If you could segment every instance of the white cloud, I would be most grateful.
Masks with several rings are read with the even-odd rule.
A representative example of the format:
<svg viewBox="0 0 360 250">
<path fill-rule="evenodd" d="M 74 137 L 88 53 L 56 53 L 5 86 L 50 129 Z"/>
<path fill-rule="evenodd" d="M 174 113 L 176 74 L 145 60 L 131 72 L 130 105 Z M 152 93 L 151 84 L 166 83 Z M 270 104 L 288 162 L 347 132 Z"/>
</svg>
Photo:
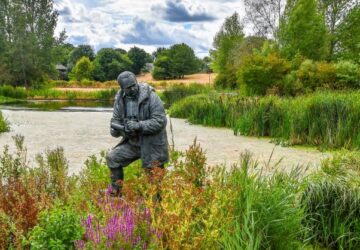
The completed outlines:
<svg viewBox="0 0 360 250">
<path fill-rule="evenodd" d="M 135 46 L 143 48 L 150 53 L 160 46 L 167 47 L 175 43 L 179 43 L 184 42 L 190 45 L 198 55 L 206 55 L 212 44 L 213 37 L 220 28 L 225 18 L 237 11 L 242 17 L 244 12 L 240 1 L 232 0 L 211 0 L 205 1 L 195 0 L 190 2 L 187 0 L 154 0 L 149 4 L 150 1 L 142 0 L 123 0 L 119 1 L 113 0 L 103 0 L 99 1 L 85 0 L 72 1 L 70 0 L 55 0 L 55 6 L 60 14 L 58 22 L 57 32 L 65 29 L 69 38 L 68 41 L 77 45 L 85 43 L 91 45 L 97 49 L 104 47 L 120 47 L 126 49 Z M 174 17 L 169 16 L 172 13 Z"/>
</svg>

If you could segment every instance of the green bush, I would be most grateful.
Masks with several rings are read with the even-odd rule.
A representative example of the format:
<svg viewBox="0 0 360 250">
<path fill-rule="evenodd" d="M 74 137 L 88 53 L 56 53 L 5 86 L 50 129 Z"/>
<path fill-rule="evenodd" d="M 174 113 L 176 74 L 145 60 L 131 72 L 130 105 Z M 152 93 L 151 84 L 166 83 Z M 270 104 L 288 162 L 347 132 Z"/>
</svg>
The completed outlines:
<svg viewBox="0 0 360 250">
<path fill-rule="evenodd" d="M 94 81 L 92 81 L 88 79 L 82 79 L 80 83 L 81 83 L 81 86 L 88 87 L 94 85 Z"/>
<path fill-rule="evenodd" d="M 280 57 L 276 52 L 268 54 L 260 53 L 255 53 L 245 58 L 238 69 L 238 83 L 246 87 L 247 94 L 252 95 L 279 94 L 277 95 L 296 95 L 313 92 L 319 89 L 358 89 L 360 86 L 359 65 L 348 61 L 341 61 L 335 64 L 321 61 L 305 60 L 298 55 L 294 60 L 290 62 Z M 231 74 L 219 74 L 215 82 L 219 86 L 226 86 L 230 84 L 226 81 L 231 78 Z"/>
<path fill-rule="evenodd" d="M 160 56 L 156 61 L 154 69 L 152 72 L 152 77 L 156 80 L 161 80 L 168 79 L 172 78 L 171 69 L 171 65 L 170 60 L 169 58 L 165 56 Z"/>
<path fill-rule="evenodd" d="M 339 88 L 336 84 L 336 69 L 334 64 L 332 63 L 322 62 L 318 62 L 316 63 L 316 67 L 315 80 L 316 80 L 319 87 L 329 88 L 334 89 L 339 89 Z"/>
<path fill-rule="evenodd" d="M 272 53 L 266 56 L 259 54 L 255 54 L 250 56 L 246 58 L 239 69 L 239 82 L 245 85 L 248 93 L 254 95 L 262 95 L 266 94 L 269 88 L 274 87 L 278 88 L 281 86 L 285 76 L 289 73 L 291 65 L 287 60 L 283 59 L 276 53 Z"/>
<path fill-rule="evenodd" d="M 358 89 L 360 86 L 360 79 L 358 73 L 359 67 L 358 65 L 348 61 L 341 61 L 335 64 L 334 63 L 320 62 L 315 62 L 311 60 L 305 60 L 300 66 L 296 73 L 297 77 L 297 81 L 301 83 L 303 87 L 305 92 L 313 91 L 320 88 L 325 89 L 334 89 L 338 90 L 345 89 Z"/>
<path fill-rule="evenodd" d="M 51 210 L 46 210 L 41 213 L 38 225 L 36 225 L 34 229 L 30 232 L 29 242 L 31 249 L 75 249 L 74 241 L 82 239 L 83 233 L 83 229 L 81 225 L 80 216 L 73 211 L 73 210 L 69 208 L 64 208 L 56 207 Z"/>
<path fill-rule="evenodd" d="M 317 86 L 317 82 L 315 78 L 316 72 L 317 69 L 316 64 L 314 61 L 307 59 L 300 65 L 300 67 L 297 72 L 297 76 L 298 80 L 302 83 L 304 87 L 306 92 L 308 92 L 314 90 Z"/>
<path fill-rule="evenodd" d="M 88 80 L 92 78 L 92 74 L 94 70 L 94 67 L 92 63 L 88 57 L 82 57 L 77 61 L 75 66 L 71 71 L 69 74 L 70 79 L 80 81 L 84 79 L 88 79 Z"/>
<path fill-rule="evenodd" d="M 358 65 L 353 63 L 349 61 L 340 61 L 335 65 L 336 71 L 336 76 L 339 86 L 347 88 L 359 88 L 360 86 L 359 70 L 360 70 Z"/>
<path fill-rule="evenodd" d="M 214 86 L 219 89 L 235 89 L 239 87 L 238 81 L 236 75 L 236 71 L 233 69 L 225 69 L 225 71 L 217 74 L 217 75 L 214 81 Z"/>
</svg>

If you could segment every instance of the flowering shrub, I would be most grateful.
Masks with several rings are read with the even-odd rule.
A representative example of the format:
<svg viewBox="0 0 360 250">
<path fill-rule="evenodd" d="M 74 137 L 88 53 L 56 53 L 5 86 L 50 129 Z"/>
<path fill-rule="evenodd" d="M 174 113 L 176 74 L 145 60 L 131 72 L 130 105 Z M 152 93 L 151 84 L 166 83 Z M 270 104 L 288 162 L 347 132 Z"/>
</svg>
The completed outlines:
<svg viewBox="0 0 360 250">
<path fill-rule="evenodd" d="M 85 230 L 85 235 L 83 240 L 78 240 L 75 244 L 78 249 L 129 249 L 147 249 L 157 245 L 161 238 L 161 233 L 153 227 L 152 228 L 150 211 L 143 205 L 139 203 L 134 206 L 127 204 L 124 200 L 111 198 L 109 194 L 111 190 L 109 186 L 104 198 L 99 198 L 98 202 L 102 212 L 103 218 L 99 218 L 91 214 L 90 213 L 82 223 Z"/>
<path fill-rule="evenodd" d="M 249 154 L 242 155 L 239 164 L 230 169 L 220 166 L 211 168 L 206 165 L 206 159 L 203 151 L 196 140 L 185 153 L 172 154 L 172 171 L 159 168 L 148 171 L 142 170 L 138 161 L 127 168 L 127 176 L 124 183 L 122 198 L 111 198 L 109 188 L 104 194 L 97 192 L 109 184 L 109 172 L 101 159 L 93 157 L 89 159 L 83 172 L 77 177 L 67 176 L 67 163 L 60 149 L 49 152 L 42 157 L 38 156 L 38 166 L 30 169 L 27 162 L 22 137 L 17 137 L 16 143 L 19 151 L 11 156 L 6 149 L 0 159 L 0 249 L 129 249 L 301 249 L 310 243 L 316 245 L 320 242 L 326 247 L 334 247 L 334 239 L 345 239 L 337 246 L 346 246 L 350 249 L 357 249 L 358 243 L 353 240 L 359 233 L 358 227 L 342 223 L 330 228 L 332 232 L 329 238 L 325 227 L 318 223 L 329 223 L 338 218 L 351 218 L 347 221 L 359 221 L 358 217 L 332 217 L 333 212 L 325 210 L 311 210 L 318 189 L 307 190 L 305 196 L 314 197 L 309 203 L 300 200 L 305 184 L 298 169 L 289 173 L 263 172 Z M 325 168 L 327 172 L 338 174 L 345 178 L 344 171 L 336 167 Z M 342 195 L 328 197 L 335 204 L 339 204 L 344 200 Z M 358 195 L 349 195 L 347 201 L 358 203 Z M 358 168 L 358 161 L 354 161 L 349 158 L 353 170 Z M 321 222 L 316 219 L 321 211 Z M 344 234 L 352 236 L 349 241 Z M 352 180 L 352 185 L 359 183 Z"/>
</svg>

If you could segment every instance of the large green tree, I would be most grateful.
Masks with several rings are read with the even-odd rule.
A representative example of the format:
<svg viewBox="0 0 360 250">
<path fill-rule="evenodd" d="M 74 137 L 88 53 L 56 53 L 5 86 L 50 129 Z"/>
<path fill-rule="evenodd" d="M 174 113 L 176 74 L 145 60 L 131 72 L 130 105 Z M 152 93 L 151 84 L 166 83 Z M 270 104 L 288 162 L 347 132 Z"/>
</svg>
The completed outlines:
<svg viewBox="0 0 360 250">
<path fill-rule="evenodd" d="M 199 69 L 199 66 L 197 58 L 194 53 L 193 49 L 184 43 L 181 44 L 176 44 L 170 47 L 169 53 L 171 60 L 172 66 L 174 69 L 173 75 L 177 78 L 184 78 L 184 75 L 196 73 Z"/>
<path fill-rule="evenodd" d="M 1 55 L 3 63 L 10 73 L 15 84 L 29 86 L 33 83 L 41 82 L 47 78 L 56 74 L 53 62 L 53 55 L 52 51 L 56 40 L 54 36 L 54 31 L 56 26 L 58 14 L 53 8 L 54 0 L 0 0 L 0 42 L 2 49 Z"/>
<path fill-rule="evenodd" d="M 210 52 L 212 59 L 212 67 L 214 71 L 219 73 L 215 81 L 216 85 L 224 87 L 236 87 L 236 82 L 232 80 L 236 78 L 236 70 L 235 63 L 232 56 L 235 48 L 242 42 L 244 38 L 243 27 L 240 22 L 238 13 L 235 12 L 234 14 L 226 19 L 220 30 L 216 35 L 214 39 L 213 44 L 214 49 Z M 229 82 L 231 86 L 227 86 Z"/>
<path fill-rule="evenodd" d="M 91 62 L 92 61 L 93 61 L 95 57 L 95 53 L 93 48 L 89 45 L 80 45 L 73 49 L 70 53 L 67 66 L 70 71 L 75 65 L 80 58 L 85 57 L 89 58 Z"/>
<path fill-rule="evenodd" d="M 93 69 L 93 65 L 91 61 L 90 61 L 88 57 L 81 57 L 76 64 L 72 69 L 72 70 L 69 74 L 70 79 L 73 80 L 81 81 L 82 80 L 91 80 L 92 78 Z"/>
<path fill-rule="evenodd" d="M 344 19 L 337 29 L 338 45 L 336 56 L 341 59 L 346 60 L 351 60 L 360 64 L 360 6 L 355 7 L 350 12 Z"/>
<path fill-rule="evenodd" d="M 200 71 L 200 66 L 199 60 L 196 56 L 192 48 L 186 44 L 182 43 L 183 44 L 176 44 L 172 46 L 168 49 L 162 49 L 158 51 L 154 65 L 153 78 L 157 79 L 184 78 L 185 75 L 194 73 Z"/>
<path fill-rule="evenodd" d="M 128 55 L 129 59 L 131 60 L 133 64 L 132 67 L 132 71 L 134 74 L 138 74 L 140 73 L 142 68 L 144 67 L 146 63 L 152 62 L 151 55 L 149 54 L 144 50 L 135 46 L 129 50 Z"/>
<path fill-rule="evenodd" d="M 172 65 L 171 60 L 167 54 L 168 53 L 160 53 L 162 54 L 158 54 L 154 63 L 154 68 L 152 72 L 152 74 L 153 78 L 159 80 L 170 79 L 174 77 L 173 74 L 173 69 Z"/>
<path fill-rule="evenodd" d="M 132 63 L 128 56 L 114 49 L 110 48 L 104 48 L 99 50 L 94 61 L 94 73 L 93 73 L 95 80 L 103 81 L 116 79 L 119 73 L 128 70 L 132 70 Z"/>
<path fill-rule="evenodd" d="M 319 10 L 317 0 L 297 0 L 291 9 L 288 9 L 288 17 L 285 17 L 280 25 L 279 38 L 280 45 L 283 53 L 286 57 L 290 58 L 294 57 L 298 53 L 310 59 L 319 60 L 326 58 L 328 51 L 328 35 L 323 14 Z"/>
<path fill-rule="evenodd" d="M 329 34 L 329 59 L 333 59 L 335 56 L 337 48 L 342 37 L 338 35 L 340 34 L 338 30 L 340 26 L 346 18 L 347 16 L 353 9 L 356 5 L 356 1 L 352 0 L 320 0 L 321 7 L 325 14 L 325 19 Z"/>
</svg>

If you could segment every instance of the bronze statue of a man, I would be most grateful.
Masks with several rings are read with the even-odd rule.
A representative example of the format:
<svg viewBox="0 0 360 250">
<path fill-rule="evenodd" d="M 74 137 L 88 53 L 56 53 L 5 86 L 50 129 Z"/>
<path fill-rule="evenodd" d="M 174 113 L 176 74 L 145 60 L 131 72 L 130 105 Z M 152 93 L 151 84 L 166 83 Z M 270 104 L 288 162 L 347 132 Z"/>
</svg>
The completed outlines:
<svg viewBox="0 0 360 250">
<path fill-rule="evenodd" d="M 164 107 L 162 102 L 152 87 L 146 84 L 139 84 L 135 76 L 132 72 L 126 71 L 120 74 L 117 79 L 121 89 L 117 92 L 114 103 L 113 115 L 111 119 L 110 132 L 113 137 L 118 137 L 122 136 L 120 143 L 108 153 L 106 160 L 111 173 L 111 182 L 112 190 L 111 195 L 116 196 L 121 195 L 121 184 L 124 178 L 123 168 L 127 166 L 136 160 L 141 159 L 143 168 L 148 171 L 155 167 L 159 167 L 163 168 L 164 164 L 169 160 L 167 135 L 166 130 L 167 119 Z"/>
</svg>

